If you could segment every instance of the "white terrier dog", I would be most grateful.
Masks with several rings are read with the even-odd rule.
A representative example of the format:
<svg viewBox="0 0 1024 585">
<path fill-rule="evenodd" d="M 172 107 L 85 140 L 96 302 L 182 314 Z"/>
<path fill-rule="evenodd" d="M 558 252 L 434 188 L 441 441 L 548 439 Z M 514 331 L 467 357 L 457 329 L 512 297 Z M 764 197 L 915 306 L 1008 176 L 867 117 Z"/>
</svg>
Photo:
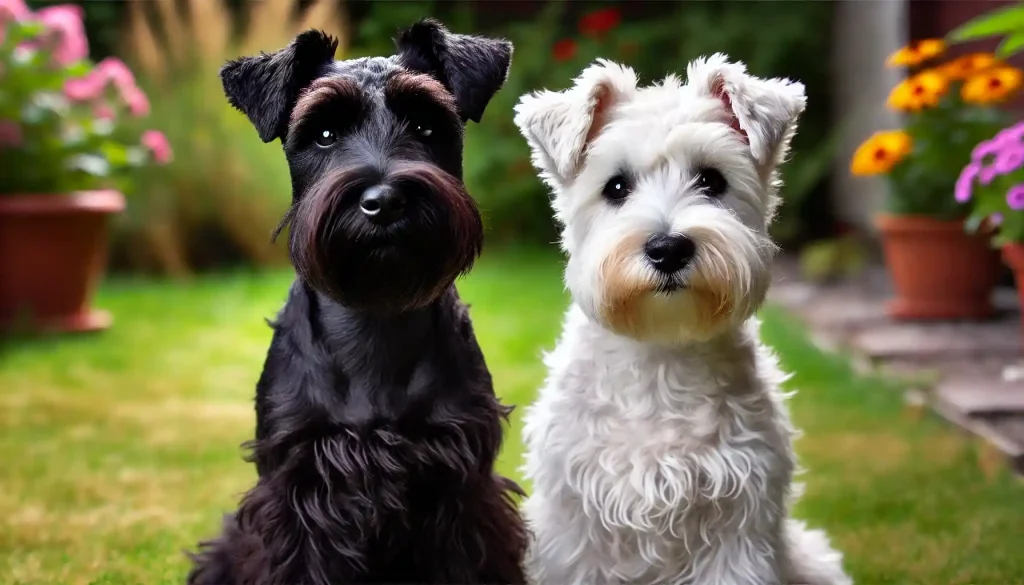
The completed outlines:
<svg viewBox="0 0 1024 585">
<path fill-rule="evenodd" d="M 756 312 L 766 295 L 775 247 L 766 232 L 777 200 L 778 173 L 806 100 L 801 83 L 749 76 L 744 66 L 717 55 L 690 63 L 685 84 L 672 75 L 654 86 L 639 88 L 633 70 L 602 59 L 582 72 L 571 89 L 560 92 L 542 91 L 520 98 L 515 122 L 530 144 L 535 165 L 554 192 L 553 205 L 568 257 L 565 280 L 573 298 L 558 345 L 545 359 L 550 373 L 539 397 L 526 414 L 526 472 L 534 487 L 524 509 L 535 539 L 528 563 L 534 582 L 547 585 L 776 585 L 785 584 L 840 585 L 851 583 L 825 534 L 787 517 L 796 458 L 791 445 L 794 434 L 780 387 L 785 378 L 770 350 L 760 343 Z"/>
</svg>

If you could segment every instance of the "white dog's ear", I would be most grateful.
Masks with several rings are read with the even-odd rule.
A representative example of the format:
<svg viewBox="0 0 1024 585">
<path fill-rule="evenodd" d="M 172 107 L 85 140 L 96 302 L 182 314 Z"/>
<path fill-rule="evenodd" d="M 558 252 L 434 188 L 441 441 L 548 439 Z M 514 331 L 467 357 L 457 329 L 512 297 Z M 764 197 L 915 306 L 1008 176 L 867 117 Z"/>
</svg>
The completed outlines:
<svg viewBox="0 0 1024 585">
<path fill-rule="evenodd" d="M 544 178 L 565 185 L 574 179 L 584 160 L 588 145 L 596 138 L 607 122 L 610 108 L 634 95 L 638 79 L 632 69 L 600 58 L 580 73 L 571 88 L 558 92 L 543 90 L 522 96 L 515 108 L 514 122 L 531 147 L 533 164 L 544 174 Z"/>
<path fill-rule="evenodd" d="M 688 65 L 687 72 L 688 84 L 696 90 L 698 94 L 721 100 L 725 108 L 733 117 L 733 127 L 744 135 L 749 144 L 753 157 L 762 168 L 773 167 L 785 157 L 790 141 L 795 133 L 797 120 L 806 107 L 805 89 L 803 84 L 786 79 L 763 79 L 749 75 L 743 63 L 730 63 L 724 54 L 719 53 L 707 58 L 696 59 Z"/>
</svg>

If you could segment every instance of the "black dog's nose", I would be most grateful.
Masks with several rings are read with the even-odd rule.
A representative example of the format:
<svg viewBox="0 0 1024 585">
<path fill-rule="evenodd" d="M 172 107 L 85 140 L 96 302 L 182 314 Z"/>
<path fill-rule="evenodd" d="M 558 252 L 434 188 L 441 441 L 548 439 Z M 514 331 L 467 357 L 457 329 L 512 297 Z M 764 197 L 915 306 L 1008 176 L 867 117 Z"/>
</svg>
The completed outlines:
<svg viewBox="0 0 1024 585">
<path fill-rule="evenodd" d="M 388 224 L 398 219 L 404 211 L 406 204 L 406 198 L 401 192 L 388 186 L 378 185 L 369 188 L 362 194 L 359 205 L 362 212 L 374 222 L 383 225 Z"/>
<path fill-rule="evenodd" d="M 692 240 L 682 234 L 657 234 L 650 237 L 644 245 L 644 252 L 652 266 L 658 271 L 665 274 L 672 274 L 684 268 L 696 252 L 696 247 Z"/>
</svg>

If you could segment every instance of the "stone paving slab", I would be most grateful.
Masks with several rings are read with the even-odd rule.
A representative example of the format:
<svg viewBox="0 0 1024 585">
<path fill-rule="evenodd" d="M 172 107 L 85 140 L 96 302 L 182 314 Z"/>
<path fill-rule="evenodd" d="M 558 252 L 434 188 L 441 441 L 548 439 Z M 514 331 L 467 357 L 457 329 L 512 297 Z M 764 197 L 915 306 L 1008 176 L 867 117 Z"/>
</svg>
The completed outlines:
<svg viewBox="0 0 1024 585">
<path fill-rule="evenodd" d="M 844 350 L 851 353 L 858 370 L 880 372 L 898 377 L 918 393 L 935 412 L 956 425 L 985 440 L 987 444 L 1005 456 L 1016 471 L 1024 476 L 1024 377 L 1014 380 L 1004 380 L 1003 369 L 1008 365 L 1022 360 L 1022 327 L 1016 290 L 998 289 L 993 299 L 999 313 L 992 321 L 977 323 L 912 323 L 892 321 L 886 316 L 884 306 L 891 292 L 883 268 L 876 266 L 856 280 L 827 285 L 818 285 L 802 281 L 795 263 L 783 261 L 778 267 L 769 300 L 800 317 L 808 327 L 812 340 L 825 350 Z"/>
<path fill-rule="evenodd" d="M 947 323 L 925 324 L 888 322 L 871 326 L 853 334 L 849 340 L 849 346 L 877 360 L 940 361 L 946 359 L 1003 356 L 1010 361 L 1021 354 L 1021 334 L 1019 324 L 1004 319 L 985 323 Z"/>
<path fill-rule="evenodd" d="M 933 391 L 936 398 L 944 401 L 969 416 L 993 414 L 1015 414 L 1024 415 L 1024 381 L 1004 381 L 998 374 L 978 375 L 962 374 L 948 377 L 937 384 Z"/>
</svg>

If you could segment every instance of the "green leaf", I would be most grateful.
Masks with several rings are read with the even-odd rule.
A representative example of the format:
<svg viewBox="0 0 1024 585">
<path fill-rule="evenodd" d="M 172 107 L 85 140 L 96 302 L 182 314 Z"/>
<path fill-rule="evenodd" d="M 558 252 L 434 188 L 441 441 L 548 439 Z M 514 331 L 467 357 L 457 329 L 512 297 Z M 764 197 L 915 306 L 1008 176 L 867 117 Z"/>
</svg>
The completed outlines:
<svg viewBox="0 0 1024 585">
<path fill-rule="evenodd" d="M 984 14 L 971 20 L 950 32 L 946 37 L 948 41 L 956 43 L 1016 32 L 1024 28 L 1024 4 L 1018 4 L 1013 6 L 1007 7 Z"/>
<path fill-rule="evenodd" d="M 113 142 L 105 142 L 100 148 L 101 153 L 107 160 L 109 164 L 115 167 L 119 167 L 127 165 L 129 161 L 129 157 L 128 148 L 124 145 Z"/>
<path fill-rule="evenodd" d="M 78 62 L 71 64 L 64 70 L 67 77 L 74 78 L 83 77 L 89 73 L 93 69 L 93 65 L 87 61 L 78 61 Z"/>
<path fill-rule="evenodd" d="M 1006 58 L 1020 51 L 1024 46 L 1024 32 L 1015 32 L 1003 38 L 1003 39 L 995 50 L 995 56 L 1002 58 Z"/>
</svg>

